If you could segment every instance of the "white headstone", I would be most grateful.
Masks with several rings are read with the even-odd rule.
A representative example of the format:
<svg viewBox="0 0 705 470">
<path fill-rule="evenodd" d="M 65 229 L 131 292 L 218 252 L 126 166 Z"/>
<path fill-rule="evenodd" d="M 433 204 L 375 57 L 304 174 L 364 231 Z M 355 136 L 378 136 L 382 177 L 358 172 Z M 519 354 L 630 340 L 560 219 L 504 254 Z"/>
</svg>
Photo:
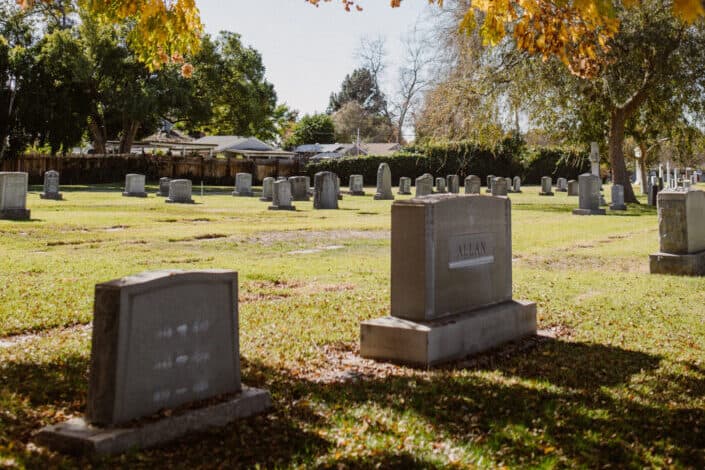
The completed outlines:
<svg viewBox="0 0 705 470">
<path fill-rule="evenodd" d="M 354 175 L 350 175 L 349 180 L 349 194 L 354 195 L 365 195 L 364 186 L 364 180 L 363 175 L 356 174 Z"/>
<path fill-rule="evenodd" d="M 232 193 L 233 196 L 244 196 L 246 197 L 253 196 L 252 185 L 252 174 L 248 173 L 237 173 L 235 181 L 235 189 Z"/>
<path fill-rule="evenodd" d="M 273 197 L 273 186 L 276 181 L 274 177 L 265 177 L 262 182 L 262 196 L 260 197 L 260 201 L 272 201 Z"/>
<path fill-rule="evenodd" d="M 127 174 L 125 178 L 125 189 L 122 196 L 131 197 L 147 197 L 147 193 L 145 191 L 145 175 L 139 174 Z"/>
<path fill-rule="evenodd" d="M 373 199 L 380 200 L 393 200 L 394 198 L 392 191 L 392 178 L 390 169 L 388 163 L 381 163 L 378 168 L 377 175 L 377 185 L 376 192 Z"/>
<path fill-rule="evenodd" d="M 30 211 L 26 209 L 26 199 L 28 183 L 28 174 L 23 172 L 0 172 L 0 219 L 23 220 L 28 220 L 30 217 Z"/>
<path fill-rule="evenodd" d="M 169 186 L 169 195 L 165 202 L 170 203 L 194 203 L 192 196 L 192 184 L 191 180 L 185 179 L 175 179 L 170 181 Z"/>
</svg>

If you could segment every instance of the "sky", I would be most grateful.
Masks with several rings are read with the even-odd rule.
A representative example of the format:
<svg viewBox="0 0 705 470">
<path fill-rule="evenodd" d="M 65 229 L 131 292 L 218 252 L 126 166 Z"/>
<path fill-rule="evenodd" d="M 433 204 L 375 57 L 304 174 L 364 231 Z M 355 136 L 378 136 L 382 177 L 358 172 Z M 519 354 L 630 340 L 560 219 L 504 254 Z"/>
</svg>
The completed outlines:
<svg viewBox="0 0 705 470">
<path fill-rule="evenodd" d="M 395 58 L 401 55 L 401 37 L 429 12 L 428 0 L 404 0 L 400 8 L 391 8 L 388 0 L 361 0 L 362 12 L 345 12 L 339 0 L 321 4 L 318 8 L 302 0 L 196 0 L 206 32 L 214 35 L 223 29 L 241 34 L 243 43 L 254 47 L 262 55 L 268 81 L 274 84 L 280 103 L 286 102 L 289 106 L 304 113 L 325 112 L 331 92 L 337 92 L 345 76 L 353 71 L 359 63 L 354 55 L 362 37 L 385 37 L 387 50 L 387 85 L 393 81 L 398 62 Z"/>
</svg>

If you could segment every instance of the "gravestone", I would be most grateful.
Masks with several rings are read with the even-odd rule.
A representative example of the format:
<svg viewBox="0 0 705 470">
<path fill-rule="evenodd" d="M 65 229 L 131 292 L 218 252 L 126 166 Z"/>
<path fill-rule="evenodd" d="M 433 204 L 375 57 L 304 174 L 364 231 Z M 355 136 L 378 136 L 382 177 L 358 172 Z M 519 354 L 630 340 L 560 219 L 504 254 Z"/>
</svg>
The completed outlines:
<svg viewBox="0 0 705 470">
<path fill-rule="evenodd" d="M 701 276 L 705 275 L 705 216 L 705 192 L 698 190 L 668 189 L 658 193 L 657 200 L 659 228 L 660 252 L 650 255 L 650 273 L 655 274 L 673 274 L 678 275 Z"/>
<path fill-rule="evenodd" d="M 252 185 L 252 174 L 248 173 L 237 173 L 235 181 L 235 189 L 232 193 L 233 196 L 249 197 L 253 196 Z"/>
<path fill-rule="evenodd" d="M 41 199 L 59 200 L 63 199 L 62 195 L 59 191 L 59 180 L 60 176 L 58 171 L 50 170 L 44 173 L 44 179 L 43 192 L 39 194 Z"/>
<path fill-rule="evenodd" d="M 165 202 L 170 203 L 186 203 L 193 204 L 194 202 L 192 198 L 192 184 L 191 180 L 185 179 L 176 179 L 170 181 L 169 188 L 169 195 Z"/>
<path fill-rule="evenodd" d="M 28 184 L 28 174 L 23 172 L 0 172 L 0 219 L 19 220 L 30 220 L 30 210 L 26 209 L 26 200 Z"/>
<path fill-rule="evenodd" d="M 600 178 L 600 171 L 599 164 L 600 160 L 599 151 L 599 146 L 597 142 L 591 142 L 591 149 L 589 158 L 591 163 L 591 174 Z M 601 181 L 600 184 L 601 186 Z"/>
<path fill-rule="evenodd" d="M 493 181 L 495 177 L 494 175 L 488 175 L 486 179 L 487 186 L 486 193 L 489 194 L 491 193 L 492 180 Z"/>
<path fill-rule="evenodd" d="M 448 192 L 452 194 L 458 194 L 459 192 L 460 184 L 460 180 L 458 175 L 454 174 L 452 175 L 448 175 L 446 179 Z"/>
<path fill-rule="evenodd" d="M 293 201 L 308 201 L 309 199 L 308 189 L 309 181 L 308 177 L 304 176 L 291 176 L 288 180 L 291 186 L 291 192 Z"/>
<path fill-rule="evenodd" d="M 610 210 L 617 211 L 622 211 L 627 210 L 627 206 L 625 205 L 624 194 L 624 188 L 622 185 L 614 184 L 613 183 L 611 191 L 611 199 Z"/>
<path fill-rule="evenodd" d="M 579 208 L 572 211 L 573 215 L 605 215 L 606 211 L 600 208 L 600 177 L 586 173 L 579 176 Z"/>
<path fill-rule="evenodd" d="M 334 173 L 325 171 L 316 173 L 314 177 L 314 201 L 313 205 L 315 209 L 338 209 L 337 181 L 337 177 Z"/>
<path fill-rule="evenodd" d="M 349 194 L 354 195 L 361 196 L 365 195 L 363 175 L 350 175 L 349 182 Z"/>
<path fill-rule="evenodd" d="M 159 188 L 156 194 L 156 196 L 163 197 L 168 197 L 169 195 L 169 184 L 171 180 L 171 178 L 167 177 L 161 177 L 159 180 Z"/>
<path fill-rule="evenodd" d="M 541 190 L 539 194 L 539 195 L 544 196 L 553 196 L 554 194 L 552 191 L 552 181 L 551 177 L 545 176 L 541 178 Z"/>
<path fill-rule="evenodd" d="M 415 196 L 418 197 L 426 196 L 432 194 L 433 190 L 433 176 L 427 173 L 415 179 Z"/>
<path fill-rule="evenodd" d="M 343 199 L 342 193 L 340 189 L 340 177 L 336 175 L 335 177 L 336 191 L 338 201 Z"/>
<path fill-rule="evenodd" d="M 445 194 L 394 202 L 392 206 L 391 261 L 391 316 L 365 321 L 361 325 L 361 353 L 363 357 L 407 363 L 425 367 L 494 348 L 503 343 L 536 333 L 536 304 L 512 300 L 511 201 L 505 197 L 463 196 Z"/>
<path fill-rule="evenodd" d="M 518 176 L 513 177 L 512 192 L 517 193 L 521 193 L 521 178 Z"/>
<path fill-rule="evenodd" d="M 688 180 L 684 179 L 682 182 L 682 187 L 687 190 L 690 189 L 691 185 L 690 180 Z"/>
<path fill-rule="evenodd" d="M 274 183 L 272 205 L 267 208 L 270 210 L 295 210 L 295 206 L 292 205 L 292 199 L 293 199 L 291 191 L 292 186 L 289 181 L 278 181 Z"/>
<path fill-rule="evenodd" d="M 242 386 L 240 375 L 237 272 L 213 270 L 209 271 L 163 271 L 140 274 L 96 285 L 95 295 L 91 358 L 86 414 L 84 418 L 75 418 L 61 424 L 46 427 L 37 434 L 40 442 L 52 448 L 69 452 L 91 451 L 100 454 L 112 454 L 153 446 L 215 426 L 223 426 L 235 420 L 266 411 L 272 405 L 268 391 Z M 156 417 L 151 417 L 161 410 L 175 410 Z M 217 402 L 189 405 L 217 398 Z"/>
<path fill-rule="evenodd" d="M 394 198 L 392 191 L 392 178 L 390 169 L 388 163 L 381 163 L 378 168 L 377 175 L 377 183 L 376 192 L 374 196 L 374 200 L 393 200 Z"/>
<path fill-rule="evenodd" d="M 276 181 L 274 177 L 265 177 L 262 182 L 262 195 L 259 200 L 265 202 L 272 201 L 273 197 L 273 188 Z"/>
<path fill-rule="evenodd" d="M 494 179 L 491 189 L 493 196 L 507 196 L 507 185 L 506 178 L 498 177 Z"/>
<path fill-rule="evenodd" d="M 649 188 L 648 201 L 647 200 L 648 205 L 653 206 L 653 207 L 657 206 L 657 196 L 660 190 L 660 186 L 657 180 L 654 183 L 654 179 L 659 179 L 656 177 L 652 177 L 652 183 Z"/>
<path fill-rule="evenodd" d="M 445 178 L 439 177 L 437 178 L 436 179 L 436 193 L 446 193 L 446 182 Z"/>
<path fill-rule="evenodd" d="M 561 177 L 557 179 L 556 188 L 556 190 L 562 192 L 567 192 L 567 182 L 566 178 Z"/>
<path fill-rule="evenodd" d="M 465 178 L 464 185 L 464 190 L 465 194 L 480 194 L 481 190 L 481 180 L 479 176 L 474 175 L 470 175 Z"/>
<path fill-rule="evenodd" d="M 507 192 L 512 192 L 513 187 L 512 183 L 512 179 L 508 177 L 505 178 L 506 188 Z"/>
<path fill-rule="evenodd" d="M 567 183 L 567 196 L 578 196 L 579 194 L 579 185 L 578 181 L 574 180 L 569 180 Z"/>
<path fill-rule="evenodd" d="M 399 187 L 398 194 L 403 195 L 410 195 L 411 193 L 411 178 L 409 177 L 400 177 L 399 182 Z"/>
<path fill-rule="evenodd" d="M 147 197 L 147 193 L 145 191 L 145 175 L 139 174 L 127 174 L 125 178 L 125 187 L 124 192 L 121 194 L 126 197 Z"/>
</svg>

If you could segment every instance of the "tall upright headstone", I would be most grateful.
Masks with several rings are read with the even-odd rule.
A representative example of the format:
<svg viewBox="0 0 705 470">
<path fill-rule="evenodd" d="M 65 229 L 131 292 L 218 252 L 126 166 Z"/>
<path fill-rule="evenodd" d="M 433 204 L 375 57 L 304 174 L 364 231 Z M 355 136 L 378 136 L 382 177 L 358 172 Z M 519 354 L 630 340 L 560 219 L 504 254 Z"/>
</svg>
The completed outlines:
<svg viewBox="0 0 705 470">
<path fill-rule="evenodd" d="M 579 194 L 579 182 L 575 180 L 569 180 L 567 183 L 567 196 L 578 196 Z"/>
<path fill-rule="evenodd" d="M 491 191 L 492 196 L 506 196 L 508 192 L 506 178 L 500 177 L 496 177 L 492 183 Z"/>
<path fill-rule="evenodd" d="M 489 194 L 491 193 L 491 189 L 492 183 L 495 177 L 494 175 L 487 175 L 486 180 L 487 189 L 486 187 L 486 193 Z"/>
<path fill-rule="evenodd" d="M 648 205 L 656 207 L 657 203 L 657 195 L 660 190 L 659 179 L 657 176 L 651 176 L 650 179 L 648 199 Z"/>
<path fill-rule="evenodd" d="M 617 184 L 613 184 L 611 190 L 611 199 L 610 210 L 617 211 L 623 211 L 628 209 L 625 203 L 624 192 L 624 186 Z"/>
<path fill-rule="evenodd" d="M 275 177 L 265 177 L 262 182 L 262 194 L 259 200 L 265 202 L 272 201 L 273 197 L 273 188 L 276 181 Z"/>
<path fill-rule="evenodd" d="M 175 179 L 170 181 L 169 197 L 164 202 L 171 203 L 186 203 L 190 204 L 194 203 L 192 196 L 192 184 L 191 180 L 185 179 Z"/>
<path fill-rule="evenodd" d="M 288 179 L 288 181 L 291 185 L 291 190 L 293 201 L 308 201 L 309 199 L 308 187 L 310 179 L 306 176 L 293 176 Z"/>
<path fill-rule="evenodd" d="M 42 199 L 59 200 L 63 199 L 62 195 L 59 190 L 59 180 L 60 176 L 58 172 L 54 170 L 50 170 L 44 173 L 44 180 L 43 191 L 40 195 L 41 200 Z"/>
<path fill-rule="evenodd" d="M 99 454 L 113 454 L 156 445 L 214 426 L 223 426 L 237 419 L 263 412 L 272 405 L 268 391 L 246 387 L 241 383 L 239 345 L 237 272 L 214 271 L 162 271 L 140 274 L 96 285 L 87 408 L 84 417 L 44 428 L 38 435 L 40 442 L 53 448 L 71 452 L 89 450 Z M 163 409 L 177 410 L 170 414 L 143 421 Z"/>
<path fill-rule="evenodd" d="M 253 196 L 252 185 L 252 174 L 248 173 L 237 173 L 235 181 L 235 189 L 232 193 L 233 196 L 240 196 L 249 197 Z"/>
<path fill-rule="evenodd" d="M 316 173 L 314 177 L 314 202 L 313 204 L 315 209 L 338 209 L 338 196 L 337 177 L 334 173 L 325 171 Z"/>
<path fill-rule="evenodd" d="M 512 192 L 517 193 L 521 193 L 521 178 L 518 176 L 513 177 Z"/>
<path fill-rule="evenodd" d="M 295 210 L 295 206 L 292 205 L 292 195 L 291 190 L 292 186 L 289 181 L 278 181 L 274 183 L 273 192 L 272 205 L 267 208 L 270 210 Z"/>
<path fill-rule="evenodd" d="M 394 196 L 392 192 L 392 178 L 390 169 L 388 163 L 381 163 L 378 168 L 377 175 L 377 181 L 376 192 L 374 196 L 374 200 L 393 200 Z"/>
<path fill-rule="evenodd" d="M 547 176 L 545 176 L 541 178 L 541 190 L 539 194 L 539 195 L 544 196 L 553 196 L 554 194 L 552 190 L 552 181 L 551 177 Z"/>
<path fill-rule="evenodd" d="M 392 204 L 391 267 L 391 316 L 365 321 L 361 325 L 361 356 L 369 358 L 402 362 L 425 367 L 487 350 L 536 332 L 536 304 L 512 300 L 511 201 L 505 197 L 463 196 L 445 194 L 399 201 Z"/>
<path fill-rule="evenodd" d="M 479 176 L 474 175 L 470 175 L 465 178 L 464 183 L 464 190 L 465 194 L 481 194 L 481 180 Z"/>
<path fill-rule="evenodd" d="M 139 174 L 127 174 L 125 178 L 125 187 L 124 192 L 121 194 L 126 197 L 147 197 L 147 193 L 145 191 L 145 175 Z"/>
<path fill-rule="evenodd" d="M 572 211 L 573 215 L 605 215 L 606 211 L 600 208 L 600 177 L 586 173 L 579 176 L 579 208 Z"/>
<path fill-rule="evenodd" d="M 159 180 L 159 188 L 156 194 L 156 196 L 163 197 L 168 197 L 169 195 L 169 184 L 171 180 L 171 178 L 167 177 L 161 177 Z"/>
<path fill-rule="evenodd" d="M 350 175 L 349 180 L 349 194 L 359 196 L 365 195 L 364 186 L 364 182 L 363 175 L 356 174 L 354 175 Z"/>
<path fill-rule="evenodd" d="M 433 176 L 427 173 L 426 173 L 416 178 L 415 183 L 415 196 L 420 197 L 429 195 L 433 193 Z"/>
<path fill-rule="evenodd" d="M 650 272 L 654 274 L 669 274 L 699 276 L 705 275 L 705 216 L 705 192 L 698 190 L 668 189 L 658 193 L 657 199 L 660 249 L 658 253 L 650 255 Z"/>
<path fill-rule="evenodd" d="M 457 174 L 453 174 L 451 175 L 447 175 L 446 179 L 447 183 L 447 191 L 450 193 L 454 194 L 458 194 L 459 193 L 460 183 L 460 179 L 458 175 Z"/>
<path fill-rule="evenodd" d="M 400 177 L 399 181 L 399 185 L 398 194 L 401 195 L 410 195 L 411 193 L 411 178 L 409 177 Z"/>
<path fill-rule="evenodd" d="M 513 184 L 512 178 L 508 177 L 505 178 L 506 188 L 507 192 L 513 192 Z"/>
<path fill-rule="evenodd" d="M 446 193 L 446 182 L 445 178 L 440 177 L 436 177 L 436 193 Z"/>
<path fill-rule="evenodd" d="M 0 219 L 19 220 L 30 220 L 30 211 L 26 207 L 26 200 L 28 184 L 28 174 L 23 172 L 0 172 Z"/>
</svg>

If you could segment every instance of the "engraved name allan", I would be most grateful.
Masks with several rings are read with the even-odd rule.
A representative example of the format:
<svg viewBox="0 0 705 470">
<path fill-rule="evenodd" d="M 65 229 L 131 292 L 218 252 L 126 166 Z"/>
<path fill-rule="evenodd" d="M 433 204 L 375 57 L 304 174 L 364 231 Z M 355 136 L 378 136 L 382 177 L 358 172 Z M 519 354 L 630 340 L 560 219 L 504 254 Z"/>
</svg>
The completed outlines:
<svg viewBox="0 0 705 470">
<path fill-rule="evenodd" d="M 449 269 L 459 269 L 475 267 L 494 263 L 495 259 L 494 254 L 494 239 L 492 233 L 481 233 L 479 234 L 468 234 L 458 235 L 450 238 L 449 243 Z"/>
</svg>

